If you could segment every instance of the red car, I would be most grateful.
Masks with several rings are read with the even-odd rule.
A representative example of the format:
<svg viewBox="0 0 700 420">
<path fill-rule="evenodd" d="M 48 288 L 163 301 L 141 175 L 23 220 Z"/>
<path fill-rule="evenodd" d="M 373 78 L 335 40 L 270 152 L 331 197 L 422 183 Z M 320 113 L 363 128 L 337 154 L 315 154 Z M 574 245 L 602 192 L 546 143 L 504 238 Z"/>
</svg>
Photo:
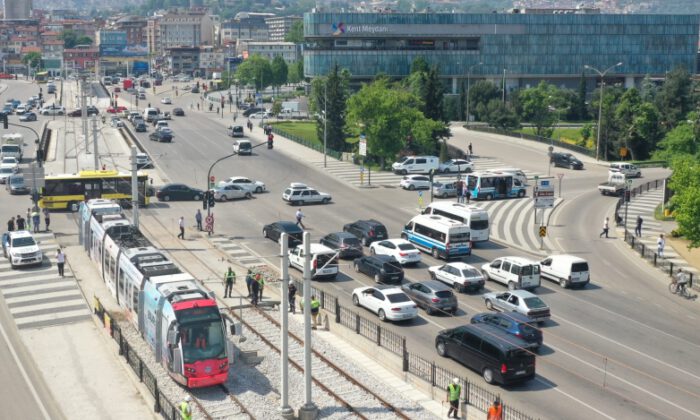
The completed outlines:
<svg viewBox="0 0 700 420">
<path fill-rule="evenodd" d="M 111 106 L 107 108 L 106 112 L 109 113 L 117 113 L 128 110 L 128 108 L 124 106 L 118 106 L 115 108 Z"/>
<path fill-rule="evenodd" d="M 114 87 L 113 91 L 116 93 L 122 92 L 121 91 L 120 87 L 116 86 L 117 87 Z"/>
</svg>

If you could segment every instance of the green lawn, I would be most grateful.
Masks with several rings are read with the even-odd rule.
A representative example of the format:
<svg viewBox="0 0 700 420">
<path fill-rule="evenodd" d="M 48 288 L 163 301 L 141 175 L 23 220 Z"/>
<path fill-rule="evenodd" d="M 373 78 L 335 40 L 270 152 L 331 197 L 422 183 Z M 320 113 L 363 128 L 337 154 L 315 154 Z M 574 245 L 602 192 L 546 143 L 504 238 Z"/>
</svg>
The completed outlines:
<svg viewBox="0 0 700 420">
<path fill-rule="evenodd" d="M 561 128 L 556 128 L 552 136 L 554 139 L 558 139 L 567 143 L 576 144 L 581 139 L 580 128 L 563 127 Z M 525 127 L 517 131 L 527 134 L 535 135 L 535 127 Z"/>
<path fill-rule="evenodd" d="M 278 129 L 299 137 L 313 143 L 322 144 L 322 141 L 318 138 L 316 130 L 316 122 L 308 122 L 285 122 L 273 123 L 272 125 Z"/>
</svg>

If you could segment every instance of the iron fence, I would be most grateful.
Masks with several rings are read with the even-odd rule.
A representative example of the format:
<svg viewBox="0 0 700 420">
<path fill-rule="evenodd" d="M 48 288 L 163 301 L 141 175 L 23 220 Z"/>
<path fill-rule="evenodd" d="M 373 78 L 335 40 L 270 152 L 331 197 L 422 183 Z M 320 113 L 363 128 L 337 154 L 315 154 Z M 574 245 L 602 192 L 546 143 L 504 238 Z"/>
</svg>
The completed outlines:
<svg viewBox="0 0 700 420">
<path fill-rule="evenodd" d="M 292 134 L 272 125 L 272 131 L 276 134 L 319 152 L 323 153 L 324 150 L 323 145 L 315 142 L 312 142 L 299 136 Z M 326 154 L 338 160 L 342 160 L 342 152 L 327 148 L 326 149 Z"/>
<path fill-rule="evenodd" d="M 560 147 L 566 149 L 571 150 L 588 156 L 595 157 L 595 150 L 592 150 L 585 147 L 571 144 L 555 139 L 522 133 L 499 129 L 491 127 L 479 126 L 470 126 L 469 129 L 471 130 L 503 135 L 525 139 Z"/>
</svg>

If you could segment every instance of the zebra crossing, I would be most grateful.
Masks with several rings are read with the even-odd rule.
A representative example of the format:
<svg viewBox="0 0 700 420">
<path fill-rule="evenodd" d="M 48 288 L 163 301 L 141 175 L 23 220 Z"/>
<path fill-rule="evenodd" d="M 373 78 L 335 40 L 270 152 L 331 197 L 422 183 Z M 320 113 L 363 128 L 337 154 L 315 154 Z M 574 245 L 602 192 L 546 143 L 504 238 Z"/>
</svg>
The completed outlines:
<svg viewBox="0 0 700 420">
<path fill-rule="evenodd" d="M 60 278 L 55 262 L 56 251 L 58 246 L 52 233 L 35 233 L 34 236 L 44 254 L 44 261 L 40 267 L 31 267 L 12 269 L 9 260 L 3 258 L 0 262 L 0 290 L 10 313 L 15 321 L 18 329 L 33 329 L 61 325 L 83 321 L 91 319 L 91 312 L 67 264 L 65 268 L 65 278 Z"/>
<path fill-rule="evenodd" d="M 250 268 L 265 264 L 266 262 L 251 253 L 251 252 L 227 237 L 215 237 L 210 239 L 211 242 L 221 250 L 230 256 L 232 260 L 235 260 L 237 264 L 247 268 Z"/>
</svg>

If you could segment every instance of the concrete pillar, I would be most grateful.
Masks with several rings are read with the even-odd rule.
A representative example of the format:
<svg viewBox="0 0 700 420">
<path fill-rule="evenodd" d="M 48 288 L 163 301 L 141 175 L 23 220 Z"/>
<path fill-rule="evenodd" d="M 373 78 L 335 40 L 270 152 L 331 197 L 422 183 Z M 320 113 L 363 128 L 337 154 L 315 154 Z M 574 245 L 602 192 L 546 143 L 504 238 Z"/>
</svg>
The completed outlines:
<svg viewBox="0 0 700 420">
<path fill-rule="evenodd" d="M 635 87 L 635 78 L 632 76 L 625 76 L 625 88 L 628 89 Z"/>
</svg>

